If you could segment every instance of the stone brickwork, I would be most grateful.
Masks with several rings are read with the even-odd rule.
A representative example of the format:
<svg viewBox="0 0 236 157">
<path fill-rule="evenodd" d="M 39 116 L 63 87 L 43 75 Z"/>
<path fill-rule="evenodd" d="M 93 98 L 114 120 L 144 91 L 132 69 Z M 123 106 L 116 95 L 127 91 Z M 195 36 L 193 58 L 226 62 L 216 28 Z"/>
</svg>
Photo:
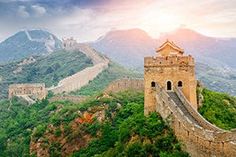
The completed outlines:
<svg viewBox="0 0 236 157">
<path fill-rule="evenodd" d="M 144 75 L 145 97 L 145 101 L 144 112 L 146 116 L 150 112 L 155 112 L 155 103 L 156 105 L 155 94 L 151 88 L 155 87 L 155 83 L 156 83 L 168 91 L 173 91 L 174 87 L 180 86 L 185 96 L 191 103 L 196 110 L 197 108 L 197 103 L 196 88 L 197 82 L 195 76 L 195 67 L 194 58 L 191 56 L 184 56 L 184 51 L 173 43 L 167 40 L 157 51 L 157 55 L 154 57 L 145 57 L 144 62 Z"/>
<path fill-rule="evenodd" d="M 27 96 L 35 100 L 37 100 L 35 99 L 41 100 L 45 98 L 46 98 L 47 94 L 47 91 L 45 87 L 45 84 L 13 84 L 9 86 L 9 90 L 8 95 L 9 93 L 9 99 L 10 99 L 14 96 Z"/>
<path fill-rule="evenodd" d="M 62 101 L 69 101 L 75 103 L 79 103 L 87 99 L 87 96 L 79 96 L 65 95 L 55 95 L 57 96 L 53 96 L 53 97 L 49 99 L 49 102 Z"/>
<path fill-rule="evenodd" d="M 109 64 L 109 59 L 108 59 L 105 57 L 101 56 L 92 48 L 87 44 L 82 44 L 76 43 L 76 41 L 72 39 L 68 40 L 65 40 L 64 43 L 66 50 L 73 51 L 80 51 L 84 53 L 87 56 L 92 59 L 94 65 L 92 67 L 88 67 L 74 74 L 59 81 L 58 85 L 57 86 L 53 86 L 47 89 L 53 92 L 54 94 L 67 93 L 71 92 L 72 91 L 78 90 L 82 87 L 86 85 L 95 78 L 104 70 L 108 68 Z"/>
<path fill-rule="evenodd" d="M 114 93 L 126 90 L 131 90 L 142 91 L 144 90 L 144 86 L 143 79 L 133 79 L 125 78 L 123 79 L 119 79 L 112 82 L 104 91 L 105 93 L 109 93 L 113 92 Z"/>
<path fill-rule="evenodd" d="M 159 112 L 164 119 L 170 126 L 173 129 L 175 134 L 179 141 L 181 141 L 184 145 L 183 149 L 187 151 L 192 157 L 235 157 L 236 155 L 236 131 L 234 130 L 230 131 L 226 131 L 219 128 L 211 124 L 207 121 L 196 111 L 185 97 L 181 90 L 175 88 L 174 91 L 182 102 L 182 104 L 188 113 L 175 102 L 169 95 L 166 90 L 162 88 L 157 85 L 153 91 L 155 93 L 157 102 L 155 106 L 156 111 Z"/>
</svg>

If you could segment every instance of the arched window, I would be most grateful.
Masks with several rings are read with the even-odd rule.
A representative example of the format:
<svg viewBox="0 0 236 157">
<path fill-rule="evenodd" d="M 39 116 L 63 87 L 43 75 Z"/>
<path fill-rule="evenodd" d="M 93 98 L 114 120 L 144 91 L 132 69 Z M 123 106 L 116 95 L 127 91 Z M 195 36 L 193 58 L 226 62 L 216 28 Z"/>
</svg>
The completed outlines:
<svg viewBox="0 0 236 157">
<path fill-rule="evenodd" d="M 182 81 L 178 81 L 178 87 L 182 87 L 183 85 Z"/>
<path fill-rule="evenodd" d="M 155 87 L 156 86 L 154 81 L 151 82 L 151 87 Z"/>
<path fill-rule="evenodd" d="M 172 82 L 171 81 L 167 81 L 167 90 L 172 90 Z"/>
</svg>

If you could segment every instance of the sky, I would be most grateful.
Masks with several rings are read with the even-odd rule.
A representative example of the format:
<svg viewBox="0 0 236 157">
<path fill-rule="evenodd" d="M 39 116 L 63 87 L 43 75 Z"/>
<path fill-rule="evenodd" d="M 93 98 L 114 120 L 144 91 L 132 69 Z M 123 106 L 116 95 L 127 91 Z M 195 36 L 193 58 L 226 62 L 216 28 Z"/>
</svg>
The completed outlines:
<svg viewBox="0 0 236 157">
<path fill-rule="evenodd" d="M 17 32 L 24 29 L 44 29 L 54 34 L 60 38 L 66 37 L 73 37 L 81 42 L 95 40 L 109 31 L 113 30 L 139 28 L 144 30 L 149 33 L 152 37 L 157 38 L 162 32 L 169 32 L 181 27 L 192 29 L 208 36 L 221 37 L 236 37 L 236 0 L 152 0 L 0 0 L 0 42 Z"/>
</svg>

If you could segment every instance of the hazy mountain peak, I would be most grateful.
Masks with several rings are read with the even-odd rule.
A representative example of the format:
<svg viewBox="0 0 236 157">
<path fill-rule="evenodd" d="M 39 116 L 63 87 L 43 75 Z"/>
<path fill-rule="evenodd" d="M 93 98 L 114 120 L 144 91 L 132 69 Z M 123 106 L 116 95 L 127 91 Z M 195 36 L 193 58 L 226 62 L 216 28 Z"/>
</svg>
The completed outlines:
<svg viewBox="0 0 236 157">
<path fill-rule="evenodd" d="M 107 32 L 104 36 L 99 38 L 99 40 L 111 40 L 115 38 L 117 39 L 128 40 L 145 41 L 150 41 L 150 38 L 152 41 L 152 39 L 149 35 L 148 33 L 143 30 L 138 28 L 133 28 L 135 29 L 119 30 L 114 30 Z"/>
<path fill-rule="evenodd" d="M 34 30 L 22 30 L 11 36 L 2 42 L 0 44 L 0 63 L 21 59 L 28 56 L 45 54 L 50 53 L 61 48 L 62 48 L 62 44 L 60 40 L 54 35 L 44 30 L 36 29 L 32 29 Z"/>
<path fill-rule="evenodd" d="M 197 32 L 193 30 L 185 28 L 179 28 L 175 30 L 167 33 L 161 34 L 160 38 L 158 39 L 162 41 L 167 39 L 175 41 L 177 41 L 177 42 L 181 40 L 181 41 L 185 40 L 190 42 L 195 41 L 208 39 L 211 37 L 208 37 Z"/>
</svg>

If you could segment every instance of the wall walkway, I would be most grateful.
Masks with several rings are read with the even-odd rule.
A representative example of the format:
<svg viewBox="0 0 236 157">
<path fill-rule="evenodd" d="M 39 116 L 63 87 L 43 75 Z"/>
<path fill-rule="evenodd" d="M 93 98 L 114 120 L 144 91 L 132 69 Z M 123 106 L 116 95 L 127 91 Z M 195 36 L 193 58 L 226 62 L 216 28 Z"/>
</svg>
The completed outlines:
<svg viewBox="0 0 236 157">
<path fill-rule="evenodd" d="M 236 157 L 236 134 L 234 130 L 230 131 L 226 131 L 219 128 L 213 125 L 207 121 L 195 110 L 184 96 L 180 89 L 175 89 L 174 92 L 167 93 L 167 92 L 158 86 L 157 85 L 156 89 L 156 98 L 157 102 L 156 107 L 156 111 L 160 113 L 161 115 L 168 123 L 174 131 L 176 136 L 184 145 L 184 149 L 193 157 Z"/>
</svg>

